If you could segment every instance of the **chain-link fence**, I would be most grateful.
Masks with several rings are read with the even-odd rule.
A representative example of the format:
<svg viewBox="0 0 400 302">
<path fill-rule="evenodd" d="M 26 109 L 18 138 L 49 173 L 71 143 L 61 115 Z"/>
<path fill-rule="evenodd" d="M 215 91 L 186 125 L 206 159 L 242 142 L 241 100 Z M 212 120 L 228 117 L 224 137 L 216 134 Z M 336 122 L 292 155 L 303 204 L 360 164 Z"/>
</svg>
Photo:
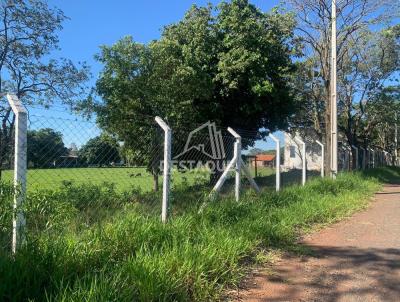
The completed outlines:
<svg viewBox="0 0 400 302">
<path fill-rule="evenodd" d="M 0 108 L 0 116 L 3 122 L 2 123 L 0 133 L 0 249 L 4 247 L 10 250 L 12 239 L 12 224 L 13 214 L 14 188 L 12 182 L 13 178 L 14 160 L 14 153 L 15 137 L 14 132 L 15 116 L 11 109 L 12 108 Z"/>
<path fill-rule="evenodd" d="M 164 132 L 153 120 L 147 126 L 147 132 L 151 134 L 146 137 L 130 137 L 128 144 L 101 130 L 95 122 L 79 119 L 69 119 L 35 115 L 30 114 L 28 121 L 27 144 L 27 191 L 31 192 L 37 190 L 52 190 L 62 188 L 66 186 L 91 184 L 96 185 L 110 185 L 120 192 L 138 189 L 144 192 L 158 190 L 162 182 Z M 172 128 L 172 167 L 171 172 L 172 188 L 182 189 L 193 185 L 207 187 L 215 183 L 233 156 L 235 138 L 225 129 L 218 129 L 215 124 L 207 123 L 196 129 L 176 132 Z M 301 184 L 304 179 L 303 169 L 306 169 L 306 179 L 321 175 L 323 160 L 322 147 L 316 141 L 283 132 L 278 134 L 280 145 L 280 170 L 282 187 L 292 184 Z M 241 133 L 243 162 L 262 188 L 275 188 L 277 159 L 276 143 L 269 137 L 258 139 L 239 129 L 237 133 Z M 388 160 L 388 156 L 379 151 L 356 149 L 339 144 L 338 165 L 339 171 L 348 171 L 363 167 L 368 168 Z M 14 156 L 14 140 L 13 129 L 9 129 L 8 137 L 2 141 L 1 180 L 10 182 L 13 180 Z M 122 120 L 121 127 L 125 127 Z M 233 172 L 228 175 L 232 178 Z M 353 155 L 358 151 L 358 156 Z"/>
<path fill-rule="evenodd" d="M 139 187 L 144 191 L 152 190 L 153 186 L 152 168 L 159 157 L 159 147 L 161 135 L 156 126 L 147 130 L 154 132 L 154 146 L 150 146 L 131 152 L 122 144 L 113 137 L 99 130 L 95 123 L 79 119 L 67 119 L 30 115 L 28 121 L 27 144 L 27 185 L 28 191 L 58 189 L 65 186 L 89 184 L 101 185 L 106 183 L 114 185 L 118 191 L 128 190 L 134 187 Z M 13 155 L 13 136 L 11 132 L 11 138 L 5 146 L 5 155 L 2 164 L 2 181 L 12 181 L 14 164 Z"/>
<path fill-rule="evenodd" d="M 0 139 L 1 204 L 0 231 L 2 247 L 11 241 L 12 200 L 18 200 L 13 184 L 14 180 L 24 183 L 22 197 L 28 200 L 40 192 L 68 192 L 60 197 L 73 199 L 74 192 L 85 191 L 88 198 L 77 207 L 90 208 L 92 201 L 105 191 L 109 194 L 116 194 L 128 202 L 151 202 L 161 204 L 161 200 L 165 200 L 165 218 L 179 204 L 181 210 L 185 204 L 200 202 L 214 193 L 236 196 L 236 200 L 248 190 L 277 190 L 294 184 L 301 185 L 311 178 L 324 176 L 326 146 L 315 138 L 305 137 L 295 133 L 281 132 L 270 134 L 266 132 L 221 127 L 210 121 L 191 129 L 171 129 L 172 136 L 171 140 L 166 139 L 165 132 L 152 117 L 143 117 L 132 126 L 132 120 L 119 120 L 118 129 L 110 129 L 93 121 L 78 118 L 68 118 L 28 113 L 26 132 L 20 130 L 16 116 L 11 108 L 1 113 L 3 120 Z M 390 163 L 390 154 L 378 148 L 349 146 L 342 140 L 338 147 L 338 171 L 348 171 L 375 167 Z M 114 197 L 108 194 L 102 206 Z M 170 178 L 168 183 L 163 183 L 164 174 Z M 40 210 L 34 217 L 40 220 Z M 168 174 L 163 173 L 167 166 Z"/>
</svg>

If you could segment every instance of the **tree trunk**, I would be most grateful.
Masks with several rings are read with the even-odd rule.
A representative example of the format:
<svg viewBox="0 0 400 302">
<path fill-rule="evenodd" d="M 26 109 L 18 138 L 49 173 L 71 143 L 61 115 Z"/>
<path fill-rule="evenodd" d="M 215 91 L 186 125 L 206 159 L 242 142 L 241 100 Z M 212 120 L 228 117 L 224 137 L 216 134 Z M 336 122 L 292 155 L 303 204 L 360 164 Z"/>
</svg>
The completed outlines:
<svg viewBox="0 0 400 302">
<path fill-rule="evenodd" d="M 153 191 L 155 192 L 159 191 L 159 180 L 158 173 L 153 173 Z"/>
</svg>

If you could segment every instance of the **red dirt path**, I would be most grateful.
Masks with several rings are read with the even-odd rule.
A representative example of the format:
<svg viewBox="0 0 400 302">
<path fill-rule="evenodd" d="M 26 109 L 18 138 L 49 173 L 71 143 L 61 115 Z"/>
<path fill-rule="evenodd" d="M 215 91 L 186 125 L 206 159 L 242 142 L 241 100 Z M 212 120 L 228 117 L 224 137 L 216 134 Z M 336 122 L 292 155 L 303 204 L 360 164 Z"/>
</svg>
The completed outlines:
<svg viewBox="0 0 400 302">
<path fill-rule="evenodd" d="M 270 268 L 257 272 L 249 282 L 250 286 L 240 292 L 238 301 L 253 302 L 269 301 L 273 302 L 282 301 L 321 301 L 325 302 L 382 301 L 387 302 L 400 301 L 400 185 L 387 185 L 382 192 L 376 194 L 375 201 L 366 211 L 355 214 L 349 219 L 338 223 L 311 235 L 304 240 L 304 244 L 311 247 L 313 256 L 307 256 L 299 257 L 287 255 Z"/>
</svg>

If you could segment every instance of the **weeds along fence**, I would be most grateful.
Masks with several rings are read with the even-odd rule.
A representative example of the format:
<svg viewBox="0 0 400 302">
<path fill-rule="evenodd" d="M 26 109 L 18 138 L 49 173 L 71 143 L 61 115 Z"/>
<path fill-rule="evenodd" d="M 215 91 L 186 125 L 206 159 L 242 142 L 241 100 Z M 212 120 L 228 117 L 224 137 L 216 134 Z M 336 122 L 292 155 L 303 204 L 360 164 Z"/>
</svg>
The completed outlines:
<svg viewBox="0 0 400 302">
<path fill-rule="evenodd" d="M 263 136 L 257 131 L 221 127 L 210 121 L 191 129 L 172 129 L 166 121 L 153 117 L 142 117 L 132 125 L 132 120 L 121 120 L 117 129 L 102 130 L 96 122 L 71 117 L 66 118 L 27 112 L 15 96 L 8 95 L 8 100 L 11 106 L 0 114 L 9 114 L 3 127 L 0 143 L 0 198 L 0 247 L 12 248 L 13 252 L 24 239 L 25 217 L 26 210 L 24 203 L 29 204 L 30 197 L 41 192 L 66 192 L 63 198 L 74 199 L 75 192 L 86 190 L 91 198 L 83 202 L 94 205 L 99 191 L 122 196 L 130 202 L 151 203 L 163 221 L 167 221 L 169 214 L 174 211 L 174 205 L 185 206 L 181 203 L 202 203 L 206 200 L 215 199 L 218 195 L 231 196 L 239 200 L 243 194 L 256 194 L 261 190 L 279 190 L 291 184 L 304 185 L 309 178 L 324 176 L 324 144 L 312 138 L 304 138 L 297 134 L 281 132 Z M 341 143 L 339 147 L 339 169 L 343 171 L 373 167 L 390 163 L 390 153 L 374 148 L 350 146 Z M 39 211 L 34 219 L 40 220 L 40 215 L 47 215 Z M 105 199 L 101 206 L 110 206 Z M 118 132 L 118 137 L 108 134 Z"/>
</svg>

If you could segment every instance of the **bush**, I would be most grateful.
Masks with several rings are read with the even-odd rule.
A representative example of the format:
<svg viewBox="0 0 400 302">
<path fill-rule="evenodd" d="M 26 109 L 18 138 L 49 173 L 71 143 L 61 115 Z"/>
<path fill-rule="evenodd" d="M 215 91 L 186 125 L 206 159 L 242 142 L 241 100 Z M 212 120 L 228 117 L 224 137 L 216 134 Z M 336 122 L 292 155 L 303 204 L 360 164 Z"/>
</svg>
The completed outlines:
<svg viewBox="0 0 400 302">
<path fill-rule="evenodd" d="M 14 189 L 11 183 L 5 182 L 0 182 L 0 251 L 5 250 L 9 252 L 11 250 L 12 228 L 12 217 L 13 209 Z"/>
</svg>

